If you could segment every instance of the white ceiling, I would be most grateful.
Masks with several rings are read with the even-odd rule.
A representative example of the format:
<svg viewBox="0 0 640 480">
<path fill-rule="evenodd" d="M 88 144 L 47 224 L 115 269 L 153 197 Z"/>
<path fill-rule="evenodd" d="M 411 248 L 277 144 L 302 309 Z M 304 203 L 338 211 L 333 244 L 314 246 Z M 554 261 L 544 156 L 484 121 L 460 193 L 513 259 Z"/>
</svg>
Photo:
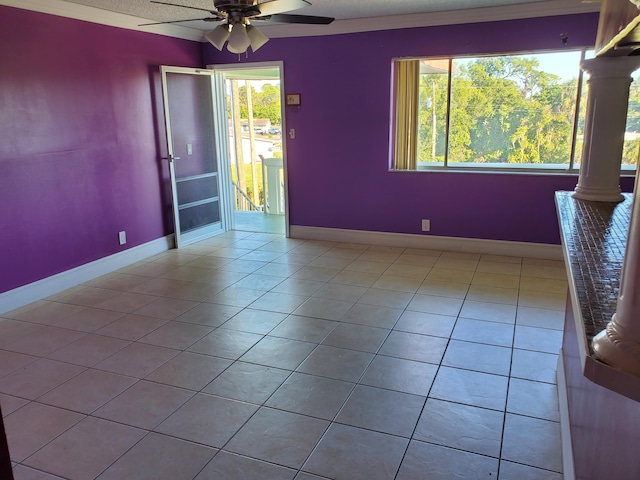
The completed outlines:
<svg viewBox="0 0 640 480">
<path fill-rule="evenodd" d="M 322 35 L 446 24 L 462 23 L 599 11 L 598 0 L 384 0 L 309 0 L 312 5 L 289 13 L 333 17 L 337 20 L 330 25 L 306 25 L 259 23 L 260 29 L 270 37 Z M 202 33 L 213 29 L 216 23 L 195 20 L 182 23 L 155 27 L 139 27 L 140 23 L 196 19 L 207 17 L 207 12 L 174 6 L 153 4 L 148 0 L 0 0 L 0 5 L 7 5 L 112 25 L 192 39 L 202 39 Z M 160 0 L 171 3 L 213 10 L 213 0 Z"/>
<path fill-rule="evenodd" d="M 292 11 L 291 13 L 334 17 L 339 20 L 390 16 L 450 10 L 456 10 L 525 3 L 531 3 L 532 0 L 364 0 L 356 1 L 334 0 L 309 0 L 312 5 L 303 9 Z M 183 8 L 154 4 L 147 0 L 66 0 L 74 3 L 92 6 L 100 9 L 128 14 L 139 17 L 160 21 L 166 21 L 193 18 L 202 18 L 207 16 L 205 12 Z M 214 0 L 161 0 L 170 3 L 208 9 L 213 9 Z M 533 0 L 538 1 L 549 2 L 554 0 Z M 257 1 L 261 4 L 263 0 Z"/>
</svg>

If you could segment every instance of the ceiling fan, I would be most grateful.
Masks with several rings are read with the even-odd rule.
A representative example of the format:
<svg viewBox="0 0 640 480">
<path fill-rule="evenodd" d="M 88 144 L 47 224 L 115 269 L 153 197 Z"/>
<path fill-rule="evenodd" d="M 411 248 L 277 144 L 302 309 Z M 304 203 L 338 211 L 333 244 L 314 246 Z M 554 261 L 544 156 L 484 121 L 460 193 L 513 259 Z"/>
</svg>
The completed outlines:
<svg viewBox="0 0 640 480">
<path fill-rule="evenodd" d="M 264 45 L 269 39 L 249 22 L 257 21 L 284 23 L 326 25 L 332 23 L 335 18 L 316 16 L 300 15 L 284 13 L 312 5 L 307 0 L 267 0 L 261 2 L 257 0 L 213 0 L 214 8 L 211 10 L 203 8 L 152 0 L 151 3 L 166 5 L 208 12 L 211 16 L 203 18 L 160 22 L 148 23 L 142 25 L 150 25 L 180 23 L 189 21 L 224 22 L 211 31 L 207 32 L 204 36 L 214 47 L 221 51 L 228 39 L 227 47 L 228 51 L 238 54 L 244 53 L 250 46 L 254 52 Z"/>
</svg>

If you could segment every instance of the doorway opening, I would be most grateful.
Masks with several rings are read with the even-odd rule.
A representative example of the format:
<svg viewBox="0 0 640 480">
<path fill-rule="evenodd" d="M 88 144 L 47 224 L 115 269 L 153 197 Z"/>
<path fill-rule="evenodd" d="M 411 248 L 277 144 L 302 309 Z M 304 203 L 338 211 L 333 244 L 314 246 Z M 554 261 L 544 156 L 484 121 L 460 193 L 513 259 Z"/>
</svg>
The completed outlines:
<svg viewBox="0 0 640 480">
<path fill-rule="evenodd" d="M 225 65 L 213 67 L 223 85 L 225 112 L 228 130 L 228 166 L 228 173 L 230 193 L 229 211 L 230 229 L 257 232 L 287 234 L 287 223 L 285 152 L 283 138 L 284 126 L 282 80 L 281 64 L 244 64 L 240 65 Z"/>
</svg>

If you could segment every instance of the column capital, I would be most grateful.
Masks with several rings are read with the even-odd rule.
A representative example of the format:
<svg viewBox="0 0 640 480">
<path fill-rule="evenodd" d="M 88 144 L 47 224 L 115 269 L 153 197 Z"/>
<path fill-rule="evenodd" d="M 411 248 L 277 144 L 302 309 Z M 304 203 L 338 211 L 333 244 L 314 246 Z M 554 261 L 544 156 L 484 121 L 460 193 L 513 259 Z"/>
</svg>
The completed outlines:
<svg viewBox="0 0 640 480">
<path fill-rule="evenodd" d="M 581 64 L 581 69 L 591 75 L 591 77 L 610 78 L 627 78 L 631 79 L 631 75 L 636 69 L 640 68 L 640 56 L 625 56 L 623 57 L 599 57 L 583 60 Z"/>
</svg>

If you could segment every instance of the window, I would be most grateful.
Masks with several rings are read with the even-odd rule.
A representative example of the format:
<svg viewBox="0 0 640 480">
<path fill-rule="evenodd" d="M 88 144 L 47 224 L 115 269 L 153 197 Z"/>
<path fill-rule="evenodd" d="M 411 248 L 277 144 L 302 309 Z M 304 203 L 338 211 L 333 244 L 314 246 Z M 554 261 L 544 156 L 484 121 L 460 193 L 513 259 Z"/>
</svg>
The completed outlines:
<svg viewBox="0 0 640 480">
<path fill-rule="evenodd" d="M 435 168 L 568 171 L 579 168 L 587 97 L 585 76 L 581 72 L 579 63 L 593 52 L 564 51 L 555 53 L 492 56 L 472 58 L 407 59 L 396 60 L 394 71 L 395 105 L 394 169 L 422 170 Z M 640 76 L 635 78 L 631 88 L 623 164 L 634 168 L 640 144 Z"/>
<path fill-rule="evenodd" d="M 626 128 L 622 162 L 622 169 L 630 169 L 635 170 L 637 167 L 638 156 L 640 155 L 640 71 L 638 70 L 632 74 L 633 80 L 630 89 Z"/>
</svg>

